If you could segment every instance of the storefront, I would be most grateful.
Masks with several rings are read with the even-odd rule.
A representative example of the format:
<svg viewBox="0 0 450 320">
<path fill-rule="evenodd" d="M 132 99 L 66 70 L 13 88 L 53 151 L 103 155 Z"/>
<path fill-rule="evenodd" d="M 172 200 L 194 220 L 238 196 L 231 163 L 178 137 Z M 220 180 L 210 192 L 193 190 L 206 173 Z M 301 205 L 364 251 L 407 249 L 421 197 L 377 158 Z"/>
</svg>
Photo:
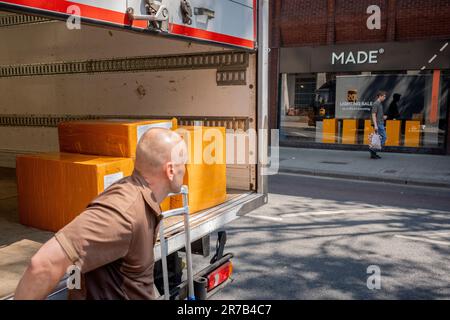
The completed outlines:
<svg viewBox="0 0 450 320">
<path fill-rule="evenodd" d="M 372 130 L 370 122 L 370 110 L 379 90 L 387 91 L 387 98 L 384 104 L 387 134 L 386 151 L 445 154 L 448 136 L 450 73 L 450 45 L 448 41 L 436 41 L 388 42 L 367 44 L 285 48 L 280 48 L 279 77 L 279 125 L 282 144 L 293 146 L 332 148 L 356 150 L 367 148 L 368 135 Z"/>
</svg>

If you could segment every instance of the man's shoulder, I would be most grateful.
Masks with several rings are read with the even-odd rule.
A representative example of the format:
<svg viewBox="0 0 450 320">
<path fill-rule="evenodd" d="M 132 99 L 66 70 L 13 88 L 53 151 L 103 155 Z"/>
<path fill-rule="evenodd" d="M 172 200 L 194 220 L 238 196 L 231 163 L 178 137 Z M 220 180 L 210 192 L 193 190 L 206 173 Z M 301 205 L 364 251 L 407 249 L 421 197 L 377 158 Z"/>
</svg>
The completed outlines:
<svg viewBox="0 0 450 320">
<path fill-rule="evenodd" d="M 375 101 L 372 105 L 372 110 L 376 110 L 377 109 L 381 106 L 382 106 L 380 101 L 376 100 L 378 101 Z"/>
<path fill-rule="evenodd" d="M 143 197 L 139 188 L 139 185 L 131 175 L 127 177 L 123 178 L 112 185 L 96 197 L 89 205 L 89 207 L 96 206 L 106 206 L 111 207 L 123 213 L 127 212 L 141 200 L 143 201 Z"/>
</svg>

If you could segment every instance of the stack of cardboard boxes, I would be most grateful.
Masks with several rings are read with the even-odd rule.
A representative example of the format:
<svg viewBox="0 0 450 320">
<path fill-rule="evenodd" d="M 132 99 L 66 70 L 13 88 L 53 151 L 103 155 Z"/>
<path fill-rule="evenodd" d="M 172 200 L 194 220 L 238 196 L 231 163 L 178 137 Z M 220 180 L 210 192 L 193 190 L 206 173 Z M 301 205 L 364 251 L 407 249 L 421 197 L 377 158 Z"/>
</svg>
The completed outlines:
<svg viewBox="0 0 450 320">
<path fill-rule="evenodd" d="M 18 156 L 16 162 L 20 222 L 26 225 L 55 232 L 71 221 L 86 208 L 91 201 L 113 183 L 121 178 L 133 174 L 136 146 L 143 132 L 153 127 L 162 127 L 177 130 L 177 120 L 172 120 L 123 121 L 115 120 L 81 121 L 62 122 L 58 127 L 60 152 Z M 192 213 L 218 204 L 226 200 L 226 184 L 225 159 L 219 163 L 199 164 L 188 164 L 184 182 L 189 188 L 189 203 Z M 180 198 L 166 199 L 161 205 L 163 212 L 180 206 Z M 223 136 L 223 143 L 218 145 L 216 153 L 225 155 L 225 128 L 216 128 Z M 187 126 L 183 132 L 189 132 L 194 130 Z M 184 138 L 190 146 L 189 134 Z M 205 147 L 201 142 L 201 151 Z"/>
</svg>

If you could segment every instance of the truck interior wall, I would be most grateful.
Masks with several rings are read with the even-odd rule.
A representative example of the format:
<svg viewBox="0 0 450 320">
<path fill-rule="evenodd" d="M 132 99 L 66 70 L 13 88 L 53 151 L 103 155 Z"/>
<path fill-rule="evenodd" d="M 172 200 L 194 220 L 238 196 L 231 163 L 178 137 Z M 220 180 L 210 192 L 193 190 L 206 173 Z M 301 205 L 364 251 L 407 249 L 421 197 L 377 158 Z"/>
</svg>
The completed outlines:
<svg viewBox="0 0 450 320">
<path fill-rule="evenodd" d="M 207 45 L 174 40 L 160 37 L 101 27 L 82 25 L 80 29 L 69 30 L 63 21 L 50 21 L 49 22 L 25 24 L 1 27 L 0 32 L 1 45 L 5 50 L 0 50 L 0 64 L 41 63 L 57 61 L 92 59 L 98 59 L 108 57 L 127 57 L 153 55 L 165 55 L 187 53 L 224 51 L 228 50 L 219 46 Z"/>
<path fill-rule="evenodd" d="M 256 113 L 256 54 L 250 54 L 245 84 L 220 86 L 216 82 L 216 69 L 170 70 L 150 71 L 47 75 L 38 75 L 14 77 L 0 77 L 0 115 L 32 115 L 36 116 L 65 115 L 168 116 L 187 116 L 202 119 L 209 117 L 248 117 L 249 128 L 254 128 Z M 144 35 L 83 25 L 80 30 L 68 30 L 64 22 L 51 21 L 42 23 L 0 27 L 0 65 L 21 65 L 33 63 L 47 63 L 81 61 L 93 59 L 109 59 L 219 52 L 230 50 L 216 46 L 200 44 L 154 36 Z M 57 132 L 55 127 L 11 126 L 0 126 L 0 166 L 13 167 L 15 163 L 14 158 L 17 153 L 58 150 Z M 231 188 L 250 189 L 254 186 L 254 165 L 228 165 L 228 178 Z"/>
</svg>

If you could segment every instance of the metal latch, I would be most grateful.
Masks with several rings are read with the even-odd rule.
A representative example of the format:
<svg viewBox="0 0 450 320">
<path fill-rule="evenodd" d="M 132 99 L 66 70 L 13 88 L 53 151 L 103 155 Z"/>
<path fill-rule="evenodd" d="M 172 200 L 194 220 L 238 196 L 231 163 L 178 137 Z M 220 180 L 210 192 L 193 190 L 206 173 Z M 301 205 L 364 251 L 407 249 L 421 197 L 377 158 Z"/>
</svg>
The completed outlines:
<svg viewBox="0 0 450 320">
<path fill-rule="evenodd" d="M 215 16 L 215 12 L 212 10 L 207 8 L 199 7 L 195 7 L 194 10 L 194 14 L 196 17 L 196 21 L 203 24 L 207 24 L 209 20 L 214 18 Z"/>
<path fill-rule="evenodd" d="M 144 6 L 147 14 L 139 14 L 135 12 L 140 12 L 139 7 L 129 5 L 126 12 L 128 16 L 129 20 L 142 20 L 149 21 L 149 27 L 151 27 L 165 31 L 167 31 L 167 23 L 165 23 L 169 18 L 169 12 L 166 6 L 159 1 L 153 0 L 144 0 L 145 5 Z M 137 1 L 128 1 L 134 4 Z M 138 4 L 140 5 L 141 0 Z"/>
<path fill-rule="evenodd" d="M 183 23 L 186 24 L 191 25 L 192 23 L 192 18 L 191 20 L 192 14 L 192 8 L 188 0 L 181 0 L 180 6 L 182 14 Z"/>
</svg>

